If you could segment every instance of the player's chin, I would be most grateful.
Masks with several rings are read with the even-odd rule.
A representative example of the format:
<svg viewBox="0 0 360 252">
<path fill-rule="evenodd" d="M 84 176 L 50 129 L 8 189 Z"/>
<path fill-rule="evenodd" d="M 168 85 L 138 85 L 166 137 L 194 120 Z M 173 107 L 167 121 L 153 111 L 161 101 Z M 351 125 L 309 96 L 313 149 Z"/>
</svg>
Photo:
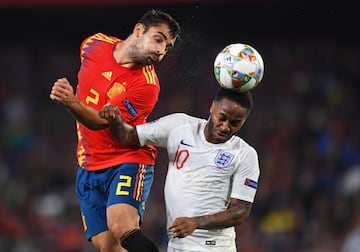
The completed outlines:
<svg viewBox="0 0 360 252">
<path fill-rule="evenodd" d="M 151 60 L 153 64 L 156 63 L 160 62 L 162 60 L 163 56 L 160 55 L 160 56 L 156 54 L 152 54 L 150 57 L 150 61 Z"/>
<path fill-rule="evenodd" d="M 225 134 L 220 132 L 216 132 L 215 135 L 215 139 L 217 143 L 222 143 L 227 141 L 230 137 L 228 134 Z"/>
<path fill-rule="evenodd" d="M 148 59 L 144 62 L 146 66 L 147 65 L 152 65 L 158 62 L 159 61 L 156 61 L 151 58 L 146 58 Z"/>
</svg>

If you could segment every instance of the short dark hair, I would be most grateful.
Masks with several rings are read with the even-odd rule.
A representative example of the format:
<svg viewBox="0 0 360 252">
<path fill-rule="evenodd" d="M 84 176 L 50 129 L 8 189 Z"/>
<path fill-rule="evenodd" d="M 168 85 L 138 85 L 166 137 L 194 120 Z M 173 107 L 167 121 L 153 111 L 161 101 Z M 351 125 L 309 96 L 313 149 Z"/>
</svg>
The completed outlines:
<svg viewBox="0 0 360 252">
<path fill-rule="evenodd" d="M 253 100 L 250 91 L 243 92 L 239 92 L 231 89 L 221 87 L 217 93 L 214 99 L 214 101 L 220 101 L 224 98 L 226 98 L 230 100 L 235 102 L 241 106 L 247 109 L 247 114 L 249 114 L 252 109 L 253 105 Z"/>
<path fill-rule="evenodd" d="M 137 22 L 143 24 L 145 28 L 145 32 L 151 27 L 160 24 L 164 23 L 168 25 L 170 30 L 170 35 L 174 38 L 179 38 L 180 40 L 180 36 L 181 28 L 178 22 L 170 15 L 169 14 L 159 10 L 155 9 L 151 9 L 143 15 L 141 19 Z"/>
</svg>

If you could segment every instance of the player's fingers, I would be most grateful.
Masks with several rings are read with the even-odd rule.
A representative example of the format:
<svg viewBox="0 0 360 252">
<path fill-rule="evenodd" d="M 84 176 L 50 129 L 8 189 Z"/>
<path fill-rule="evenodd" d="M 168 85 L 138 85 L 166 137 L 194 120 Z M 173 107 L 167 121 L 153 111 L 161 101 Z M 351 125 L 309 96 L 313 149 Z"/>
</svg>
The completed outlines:
<svg viewBox="0 0 360 252">
<path fill-rule="evenodd" d="M 55 99 L 61 99 L 61 98 L 63 94 L 62 90 L 55 87 L 53 87 L 50 93 L 50 98 L 54 100 Z"/>
<path fill-rule="evenodd" d="M 60 87 L 64 89 L 71 90 L 72 90 L 72 87 L 68 81 L 64 78 L 60 79 L 57 79 L 59 80 L 55 81 L 53 86 L 56 87 Z"/>
<path fill-rule="evenodd" d="M 107 116 L 106 110 L 107 112 L 107 108 L 105 107 L 103 107 L 99 112 L 100 117 L 106 119 L 107 119 L 106 114 Z"/>
<path fill-rule="evenodd" d="M 104 107 L 100 110 L 101 112 L 101 113 L 102 118 L 109 120 L 115 117 L 112 115 L 114 114 L 112 109 L 111 105 L 109 105 Z"/>
<path fill-rule="evenodd" d="M 178 236 L 178 232 L 173 229 L 171 231 L 169 228 L 168 234 L 170 234 L 173 238 L 177 238 Z"/>
<path fill-rule="evenodd" d="M 115 119 L 121 116 L 121 113 L 119 107 L 115 106 L 113 106 L 111 107 L 112 117 Z"/>
<path fill-rule="evenodd" d="M 55 100 L 59 98 L 57 96 L 56 93 L 51 92 L 50 95 L 50 99 Z"/>
<path fill-rule="evenodd" d="M 114 110 L 112 108 L 110 111 L 110 114 L 111 118 L 114 118 L 112 119 L 116 118 L 116 114 Z"/>
<path fill-rule="evenodd" d="M 57 82 L 65 84 L 70 84 L 68 80 L 64 77 L 63 78 L 59 78 L 57 81 Z"/>
<path fill-rule="evenodd" d="M 173 238 L 184 238 L 186 236 L 186 232 L 178 231 L 173 233 Z"/>
<path fill-rule="evenodd" d="M 59 95 L 65 94 L 69 93 L 69 90 L 65 89 L 67 88 L 58 83 L 54 83 L 53 87 L 52 85 L 51 93 Z"/>
<path fill-rule="evenodd" d="M 104 108 L 103 110 L 102 108 L 99 112 L 99 116 L 104 119 L 106 119 L 105 114 Z"/>
<path fill-rule="evenodd" d="M 106 111 L 106 112 L 108 116 L 108 117 L 113 119 L 117 117 L 119 114 L 120 116 L 120 114 L 119 110 L 117 106 L 111 105 L 110 103 L 108 104 L 103 107 L 104 111 Z"/>
<path fill-rule="evenodd" d="M 60 99 L 62 98 L 66 98 L 69 95 L 70 91 L 60 86 L 55 85 L 53 87 L 52 86 L 51 95 Z"/>
</svg>

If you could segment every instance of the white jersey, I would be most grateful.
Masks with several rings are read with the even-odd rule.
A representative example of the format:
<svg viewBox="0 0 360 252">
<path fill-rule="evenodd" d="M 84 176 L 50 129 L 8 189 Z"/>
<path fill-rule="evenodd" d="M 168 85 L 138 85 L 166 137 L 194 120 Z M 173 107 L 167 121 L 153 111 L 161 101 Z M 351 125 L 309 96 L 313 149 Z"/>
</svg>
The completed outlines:
<svg viewBox="0 0 360 252">
<path fill-rule="evenodd" d="M 137 126 L 138 137 L 141 145 L 148 144 L 166 148 L 169 159 L 168 172 L 166 178 L 164 193 L 165 197 L 167 218 L 167 225 L 171 224 L 177 217 L 190 217 L 217 213 L 227 209 L 230 198 L 235 198 L 253 203 L 255 197 L 258 179 L 260 175 L 257 151 L 238 136 L 233 136 L 227 142 L 216 144 L 210 143 L 205 139 L 204 130 L 207 121 L 181 113 L 176 113 L 161 118 L 156 121 Z M 193 234 L 181 239 L 169 237 L 169 247 L 191 251 L 236 251 L 235 240 L 235 227 L 214 230 L 206 230 L 196 229 Z"/>
</svg>

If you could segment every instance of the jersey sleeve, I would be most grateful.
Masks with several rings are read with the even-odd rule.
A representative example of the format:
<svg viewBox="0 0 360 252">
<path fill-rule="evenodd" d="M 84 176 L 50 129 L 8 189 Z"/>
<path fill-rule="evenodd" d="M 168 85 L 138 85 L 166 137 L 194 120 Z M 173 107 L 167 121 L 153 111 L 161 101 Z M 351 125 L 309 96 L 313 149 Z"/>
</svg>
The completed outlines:
<svg viewBox="0 0 360 252">
<path fill-rule="evenodd" d="M 136 128 L 139 140 L 141 146 L 148 144 L 153 145 L 159 147 L 166 147 L 168 138 L 172 131 L 179 125 L 180 125 L 184 118 L 184 114 L 180 113 L 177 113 L 169 115 L 160 118 L 160 119 L 140 125 L 137 125 Z"/>
<path fill-rule="evenodd" d="M 247 145 L 246 151 L 242 153 L 243 156 L 240 161 L 236 170 L 233 176 L 233 181 L 231 194 L 231 198 L 235 198 L 246 201 L 250 202 L 254 201 L 257 189 L 258 181 L 260 174 L 260 172 L 257 151 L 252 147 Z"/>
</svg>

